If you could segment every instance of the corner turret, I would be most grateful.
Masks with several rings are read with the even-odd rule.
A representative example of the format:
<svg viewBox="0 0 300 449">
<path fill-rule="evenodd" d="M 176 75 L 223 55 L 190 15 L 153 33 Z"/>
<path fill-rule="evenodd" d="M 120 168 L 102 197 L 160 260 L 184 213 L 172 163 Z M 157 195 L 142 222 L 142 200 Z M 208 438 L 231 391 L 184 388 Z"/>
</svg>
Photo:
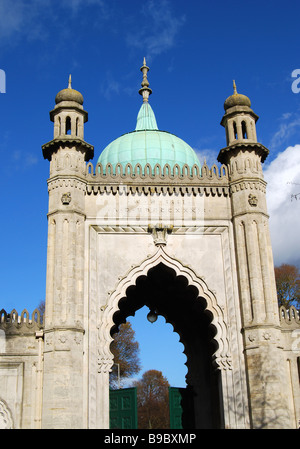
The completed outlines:
<svg viewBox="0 0 300 449">
<path fill-rule="evenodd" d="M 44 158 L 50 161 L 53 153 L 56 152 L 61 145 L 69 146 L 70 144 L 73 145 L 84 154 L 85 161 L 92 159 L 94 154 L 94 150 L 93 146 L 84 141 L 84 123 L 88 121 L 88 114 L 83 108 L 83 97 L 81 93 L 71 87 L 71 74 L 69 77 L 68 87 L 62 90 L 56 95 L 55 100 L 56 105 L 53 110 L 50 111 L 50 119 L 54 124 L 54 139 L 42 146 L 43 154 Z"/>
<path fill-rule="evenodd" d="M 229 160 L 228 158 L 235 153 L 235 151 L 243 148 L 251 151 L 253 149 L 260 157 L 261 162 L 264 162 L 269 152 L 267 148 L 257 142 L 256 123 L 259 118 L 250 107 L 251 103 L 250 99 L 246 96 L 237 92 L 235 81 L 233 81 L 233 87 L 234 91 L 232 95 L 227 98 L 224 103 L 224 107 L 225 113 L 221 121 L 221 125 L 224 126 L 226 133 L 226 140 L 227 146 L 219 151 L 218 161 L 225 164 L 228 164 Z"/>
</svg>

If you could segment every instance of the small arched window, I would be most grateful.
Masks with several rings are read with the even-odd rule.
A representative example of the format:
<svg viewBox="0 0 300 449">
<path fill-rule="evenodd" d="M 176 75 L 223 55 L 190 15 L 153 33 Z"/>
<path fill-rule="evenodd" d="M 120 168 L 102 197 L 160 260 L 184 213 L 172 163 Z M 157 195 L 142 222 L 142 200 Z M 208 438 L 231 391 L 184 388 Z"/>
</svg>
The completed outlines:
<svg viewBox="0 0 300 449">
<path fill-rule="evenodd" d="M 62 118 L 58 117 L 58 135 L 61 135 L 61 119 Z"/>
<path fill-rule="evenodd" d="M 248 138 L 247 135 L 247 129 L 246 122 L 244 121 L 242 121 L 242 133 L 243 139 L 247 139 Z"/>
<path fill-rule="evenodd" d="M 71 132 L 71 120 L 69 116 L 67 116 L 66 119 L 66 134 L 69 134 L 70 136 Z"/>
<path fill-rule="evenodd" d="M 77 116 L 76 121 L 76 130 L 75 133 L 77 137 L 78 135 L 78 131 L 79 123 L 79 119 Z"/>
<path fill-rule="evenodd" d="M 234 135 L 234 139 L 237 140 L 237 129 L 236 122 L 233 122 L 233 129 Z"/>
</svg>

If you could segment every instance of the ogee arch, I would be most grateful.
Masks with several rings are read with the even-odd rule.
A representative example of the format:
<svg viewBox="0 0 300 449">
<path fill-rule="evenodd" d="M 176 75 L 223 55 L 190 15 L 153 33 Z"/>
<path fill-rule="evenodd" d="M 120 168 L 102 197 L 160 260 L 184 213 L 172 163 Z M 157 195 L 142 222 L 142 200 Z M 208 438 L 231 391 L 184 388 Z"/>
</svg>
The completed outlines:
<svg viewBox="0 0 300 449">
<path fill-rule="evenodd" d="M 101 343 L 98 347 L 98 365 L 101 365 L 101 371 L 110 369 L 113 364 L 113 356 L 110 350 L 110 345 L 113 339 L 111 336 L 111 330 L 114 325 L 113 315 L 119 310 L 119 301 L 126 296 L 126 291 L 128 287 L 136 284 L 137 279 L 141 276 L 146 276 L 149 270 L 161 263 L 174 270 L 177 276 L 184 276 L 187 280 L 189 285 L 196 287 L 198 291 L 198 297 L 204 298 L 207 304 L 206 310 L 210 312 L 212 316 L 212 320 L 210 324 L 215 327 L 216 331 L 215 339 L 217 348 L 213 356 L 213 360 L 214 364 L 217 369 L 230 369 L 231 365 L 231 359 L 229 351 L 229 343 L 227 333 L 227 328 L 222 308 L 218 304 L 215 295 L 208 287 L 204 280 L 199 277 L 190 267 L 184 265 L 178 260 L 169 256 L 163 247 L 159 246 L 156 252 L 151 256 L 147 258 L 138 265 L 133 266 L 127 274 L 121 278 L 115 290 L 108 295 L 107 303 L 101 307 L 101 320 L 99 327 L 98 339 Z"/>
</svg>

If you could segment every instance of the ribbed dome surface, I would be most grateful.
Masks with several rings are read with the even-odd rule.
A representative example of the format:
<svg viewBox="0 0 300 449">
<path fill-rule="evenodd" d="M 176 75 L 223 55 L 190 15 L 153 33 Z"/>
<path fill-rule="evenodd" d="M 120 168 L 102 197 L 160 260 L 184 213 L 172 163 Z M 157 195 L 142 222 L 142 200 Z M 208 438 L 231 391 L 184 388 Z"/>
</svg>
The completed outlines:
<svg viewBox="0 0 300 449">
<path fill-rule="evenodd" d="M 143 103 L 140 109 L 137 119 L 137 123 L 135 131 L 130 132 L 121 136 L 109 144 L 102 152 L 98 160 L 104 167 L 110 162 L 115 169 L 116 164 L 120 163 L 125 168 L 126 164 L 130 163 L 133 167 L 139 163 L 143 168 L 146 164 L 150 164 L 152 168 L 158 163 L 162 168 L 165 164 L 169 164 L 172 169 L 176 163 L 182 168 L 186 164 L 191 167 L 196 163 L 200 168 L 200 163 L 194 150 L 185 142 L 173 134 L 158 129 L 154 113 L 149 103 Z"/>
</svg>

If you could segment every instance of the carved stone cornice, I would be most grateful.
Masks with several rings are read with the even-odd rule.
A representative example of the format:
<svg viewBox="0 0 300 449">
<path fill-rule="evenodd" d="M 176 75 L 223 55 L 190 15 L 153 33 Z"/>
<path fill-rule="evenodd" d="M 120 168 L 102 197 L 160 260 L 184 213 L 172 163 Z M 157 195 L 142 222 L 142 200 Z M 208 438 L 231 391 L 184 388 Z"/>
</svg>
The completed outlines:
<svg viewBox="0 0 300 449">
<path fill-rule="evenodd" d="M 51 160 L 51 155 L 55 152 L 60 148 L 68 148 L 77 147 L 77 149 L 83 151 L 85 154 L 85 161 L 88 161 L 93 158 L 94 154 L 94 149 L 93 145 L 89 144 L 79 137 L 67 135 L 68 136 L 60 136 L 48 142 L 42 146 L 43 155 L 45 159 Z"/>
<path fill-rule="evenodd" d="M 198 234 L 217 235 L 221 234 L 225 231 L 228 230 L 228 226 L 204 225 L 206 226 L 179 226 L 173 226 L 169 228 L 169 233 L 183 235 L 188 234 L 194 235 Z M 102 234 L 112 234 L 119 233 L 124 234 L 126 233 L 143 234 L 149 233 L 149 226 L 136 226 L 114 225 L 110 224 L 104 225 L 92 225 L 96 232 Z"/>
<path fill-rule="evenodd" d="M 260 191 L 265 194 L 266 192 L 266 187 L 267 183 L 262 179 L 256 180 L 251 179 L 244 179 L 240 180 L 230 183 L 230 194 L 244 190 L 251 190 Z"/>
<path fill-rule="evenodd" d="M 72 176 L 72 175 L 67 176 L 59 175 L 48 179 L 48 192 L 57 188 L 75 188 L 79 190 L 84 191 L 86 190 L 86 183 L 84 177 L 81 177 L 77 175 Z"/>
<path fill-rule="evenodd" d="M 95 184 L 87 183 L 87 193 L 92 194 L 107 193 L 116 194 L 120 192 L 127 194 L 127 195 L 136 193 L 148 195 L 157 194 L 167 194 L 171 195 L 175 194 L 180 195 L 191 194 L 195 196 L 197 195 L 214 196 L 223 196 L 227 197 L 229 194 L 229 189 L 228 185 L 211 186 L 207 185 L 202 186 L 188 185 L 149 185 L 137 184 L 133 185 L 117 184 L 108 184 L 100 182 Z"/>
<path fill-rule="evenodd" d="M 88 194 L 109 193 L 115 194 L 119 192 L 126 194 L 142 193 L 146 195 L 157 194 L 174 194 L 183 195 L 187 194 L 211 196 L 228 196 L 229 190 L 227 167 L 223 166 L 219 168 L 215 164 L 210 170 L 205 163 L 200 169 L 198 166 L 191 167 L 185 166 L 181 169 L 176 164 L 172 169 L 167 163 L 163 168 L 157 164 L 153 170 L 148 163 L 143 169 L 139 164 L 133 167 L 128 163 L 125 169 L 118 163 L 114 173 L 109 163 L 104 169 L 101 164 L 97 164 L 94 171 L 93 165 L 88 163 L 86 177 Z"/>
<path fill-rule="evenodd" d="M 157 163 L 153 168 L 149 163 L 142 167 L 140 163 L 133 166 L 129 163 L 124 167 L 119 163 L 114 167 L 110 164 L 103 166 L 98 162 L 94 168 L 93 163 L 88 163 L 86 167 L 86 177 L 89 182 L 94 182 L 105 181 L 109 183 L 121 182 L 134 182 L 146 184 L 148 183 L 165 184 L 196 184 L 205 180 L 209 182 L 218 183 L 228 179 L 227 167 L 223 165 L 220 167 L 213 165 L 210 169 L 205 163 L 200 167 L 195 164 L 192 168 L 186 164 L 182 167 L 177 164 L 172 167 L 168 164 L 161 166 Z"/>
<path fill-rule="evenodd" d="M 65 210 L 59 209 L 55 209 L 48 213 L 47 216 L 49 219 L 51 216 L 55 216 L 57 214 L 62 214 L 64 217 L 68 215 L 74 215 L 77 221 L 79 215 L 84 221 L 86 218 L 86 214 L 85 214 L 81 211 L 77 209 L 63 209 Z"/>
<path fill-rule="evenodd" d="M 266 147 L 261 144 L 257 142 L 248 142 L 250 143 L 244 142 L 240 142 L 235 144 L 222 148 L 219 153 L 217 160 L 221 163 L 224 164 L 228 163 L 228 158 L 230 158 L 230 153 L 232 153 L 243 150 L 248 150 L 255 151 L 261 158 L 261 162 L 264 162 L 269 153 L 269 151 Z"/>
<path fill-rule="evenodd" d="M 138 163 L 134 168 L 129 163 L 124 170 L 122 166 L 118 164 L 113 173 L 112 167 L 109 163 L 104 169 L 101 164 L 97 164 L 94 171 L 93 163 L 88 163 L 85 168 L 85 172 L 81 172 L 72 175 L 72 171 L 77 170 L 73 168 L 68 169 L 67 173 L 54 175 L 48 180 L 49 190 L 61 186 L 67 187 L 75 182 L 74 187 L 78 187 L 80 182 L 83 183 L 81 188 L 86 189 L 87 194 L 97 194 L 108 193 L 115 194 L 120 193 L 128 195 L 138 193 L 147 195 L 156 194 L 171 194 L 183 195 L 187 194 L 211 196 L 223 196 L 227 197 L 229 194 L 229 184 L 227 168 L 226 166 L 217 167 L 215 164 L 210 170 L 205 163 L 200 169 L 197 165 L 192 168 L 186 166 L 181 169 L 176 165 L 172 168 L 167 164 L 163 167 L 157 165 L 153 171 L 151 167 L 145 166 L 143 170 Z M 150 167 L 151 171 L 146 171 Z"/>
</svg>

